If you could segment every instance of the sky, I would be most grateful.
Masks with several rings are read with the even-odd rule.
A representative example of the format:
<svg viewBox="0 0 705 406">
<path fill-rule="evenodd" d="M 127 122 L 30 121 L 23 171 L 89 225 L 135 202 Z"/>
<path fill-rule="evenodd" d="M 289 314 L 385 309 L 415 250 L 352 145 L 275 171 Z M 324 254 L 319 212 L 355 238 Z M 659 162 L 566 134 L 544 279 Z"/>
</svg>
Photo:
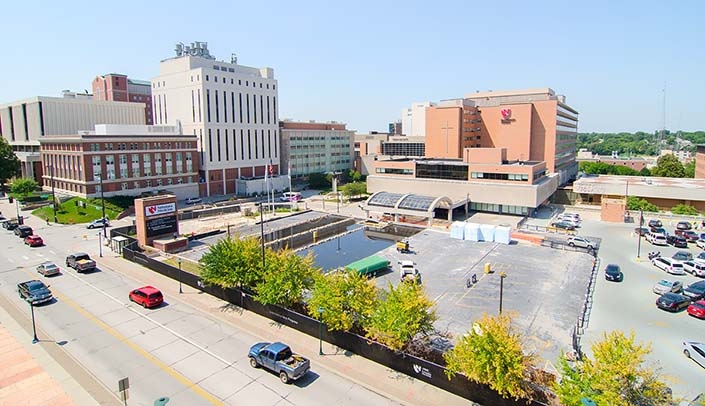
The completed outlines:
<svg viewBox="0 0 705 406">
<path fill-rule="evenodd" d="M 4 50 L 0 59 L 0 104 L 34 96 L 59 96 L 62 90 L 89 91 L 94 76 L 112 72 L 127 74 L 130 78 L 149 80 L 158 74 L 159 61 L 174 56 L 174 44 L 205 41 L 216 59 L 229 61 L 235 52 L 241 65 L 272 68 L 278 81 L 280 117 L 297 120 L 338 121 L 361 133 L 387 130 L 388 123 L 400 120 L 401 111 L 416 102 L 457 98 L 476 91 L 549 87 L 566 97 L 569 105 L 579 111 L 579 132 L 653 131 L 664 127 L 664 92 L 665 96 L 665 128 L 674 131 L 705 130 L 705 23 L 705 0 L 657 1 L 497 1 L 393 2 L 360 0 L 352 2 L 318 1 L 149 1 L 94 2 L 90 1 L 36 1 L 4 3 L 0 31 Z"/>
</svg>

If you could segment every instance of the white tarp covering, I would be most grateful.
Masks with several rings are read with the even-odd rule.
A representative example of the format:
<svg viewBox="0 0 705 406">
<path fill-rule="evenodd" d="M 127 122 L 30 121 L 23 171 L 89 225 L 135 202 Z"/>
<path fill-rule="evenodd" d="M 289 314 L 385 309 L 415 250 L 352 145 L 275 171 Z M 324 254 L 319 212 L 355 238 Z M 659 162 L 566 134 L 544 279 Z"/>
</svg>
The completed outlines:
<svg viewBox="0 0 705 406">
<path fill-rule="evenodd" d="M 468 241 L 481 241 L 480 229 L 480 225 L 476 223 L 465 223 L 465 234 L 464 239 Z"/>
<path fill-rule="evenodd" d="M 450 237 L 456 239 L 463 239 L 464 235 L 465 223 L 463 222 L 456 221 L 451 224 L 450 231 Z"/>
<path fill-rule="evenodd" d="M 494 241 L 499 243 L 508 244 L 510 243 L 511 239 L 510 234 L 511 236 L 511 227 L 507 226 L 498 226 L 495 228 L 494 237 Z"/>
<path fill-rule="evenodd" d="M 490 242 L 494 242 L 494 237 L 496 225 L 485 224 L 481 224 L 483 225 L 480 225 L 480 229 L 481 241 Z"/>
</svg>

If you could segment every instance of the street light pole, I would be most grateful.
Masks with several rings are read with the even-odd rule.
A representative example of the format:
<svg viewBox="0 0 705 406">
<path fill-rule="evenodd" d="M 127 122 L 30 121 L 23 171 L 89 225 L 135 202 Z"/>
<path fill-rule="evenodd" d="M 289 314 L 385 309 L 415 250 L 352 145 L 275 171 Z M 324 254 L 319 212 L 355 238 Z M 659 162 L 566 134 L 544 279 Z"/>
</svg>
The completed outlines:
<svg viewBox="0 0 705 406">
<path fill-rule="evenodd" d="M 33 302 L 29 301 L 27 302 L 29 303 L 31 310 L 31 314 L 33 333 L 33 338 L 32 343 L 35 344 L 40 341 L 37 338 L 35 321 L 34 310 L 34 306 Z"/>
<path fill-rule="evenodd" d="M 324 307 L 318 307 L 317 312 L 318 310 L 319 318 L 319 355 L 324 355 L 322 349 L 322 315 L 324 311 Z"/>
<path fill-rule="evenodd" d="M 97 234 L 99 241 L 99 256 L 102 257 L 102 241 L 101 234 L 99 231 Z"/>
<path fill-rule="evenodd" d="M 499 315 L 503 314 L 502 313 L 503 292 L 503 281 L 506 276 L 507 275 L 503 272 L 500 272 L 500 292 L 499 311 Z"/>
<path fill-rule="evenodd" d="M 102 169 L 99 175 L 100 184 L 101 200 L 102 213 L 103 223 L 103 235 L 106 239 L 107 237 L 107 226 L 105 222 L 106 220 L 105 211 L 103 183 Z"/>
<path fill-rule="evenodd" d="M 58 223 L 57 214 L 57 210 L 55 194 L 54 170 L 54 169 L 53 165 L 49 165 L 50 171 L 51 180 L 52 196 L 52 201 L 54 221 L 56 223 Z"/>
<path fill-rule="evenodd" d="M 181 258 L 178 258 L 177 260 L 179 271 L 179 278 L 178 276 L 179 284 L 179 293 L 181 294 L 183 293 L 182 288 L 182 266 L 182 262 Z"/>
<path fill-rule="evenodd" d="M 640 209 L 640 219 L 638 231 L 638 238 L 637 255 L 637 259 L 640 259 L 640 248 L 641 242 L 642 232 L 641 228 L 643 227 L 643 221 L 644 223 L 643 216 L 643 209 Z"/>
</svg>

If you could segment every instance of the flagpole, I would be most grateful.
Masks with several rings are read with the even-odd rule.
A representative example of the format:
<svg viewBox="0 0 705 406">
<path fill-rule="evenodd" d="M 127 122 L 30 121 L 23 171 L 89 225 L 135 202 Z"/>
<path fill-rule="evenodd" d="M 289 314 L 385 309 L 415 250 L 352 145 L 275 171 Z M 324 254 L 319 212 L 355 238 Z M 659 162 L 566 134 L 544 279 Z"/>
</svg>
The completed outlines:
<svg viewBox="0 0 705 406">
<path fill-rule="evenodd" d="M 291 169 L 290 162 L 288 162 L 288 170 L 287 175 L 288 173 L 289 188 L 289 192 L 293 192 L 292 188 Z M 294 207 L 294 202 L 290 200 L 290 208 L 292 212 Z"/>
</svg>

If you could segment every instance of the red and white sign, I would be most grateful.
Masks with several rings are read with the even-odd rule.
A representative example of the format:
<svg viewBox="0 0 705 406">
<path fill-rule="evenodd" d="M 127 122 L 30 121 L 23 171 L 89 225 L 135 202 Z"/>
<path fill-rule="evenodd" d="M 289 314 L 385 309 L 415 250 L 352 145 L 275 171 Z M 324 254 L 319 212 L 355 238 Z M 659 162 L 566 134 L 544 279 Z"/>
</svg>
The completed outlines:
<svg viewBox="0 0 705 406">
<path fill-rule="evenodd" d="M 145 208 L 145 214 L 147 217 L 166 214 L 173 213 L 176 211 L 176 203 L 165 203 L 167 204 L 162 204 L 147 206 Z"/>
<path fill-rule="evenodd" d="M 501 111 L 502 119 L 507 120 L 511 118 L 511 109 L 507 108 L 503 109 L 501 109 Z"/>
</svg>

